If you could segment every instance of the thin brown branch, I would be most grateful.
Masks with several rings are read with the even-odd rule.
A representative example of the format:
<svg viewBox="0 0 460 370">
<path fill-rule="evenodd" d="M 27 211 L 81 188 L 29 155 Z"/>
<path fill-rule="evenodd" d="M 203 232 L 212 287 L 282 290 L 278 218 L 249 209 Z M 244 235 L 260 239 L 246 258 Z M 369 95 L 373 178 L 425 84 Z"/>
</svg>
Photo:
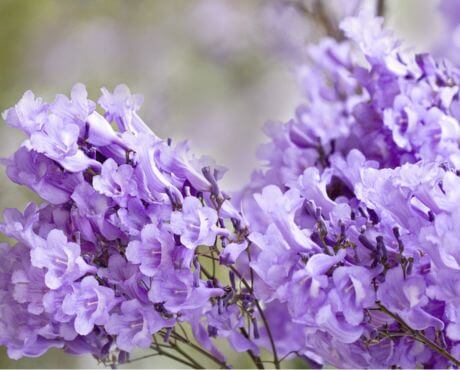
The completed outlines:
<svg viewBox="0 0 460 370">
<path fill-rule="evenodd" d="M 251 359 L 254 363 L 256 365 L 257 369 L 265 369 L 263 362 L 260 357 L 254 354 L 253 351 L 249 350 L 247 352 Z M 249 335 L 245 329 L 246 328 L 241 328 L 240 330 L 243 335 L 244 336 L 248 339 L 249 339 Z"/>
<path fill-rule="evenodd" d="M 254 302 L 267 332 L 267 335 L 269 339 L 273 354 L 274 360 L 273 362 L 276 368 L 276 369 L 280 369 L 280 362 L 278 357 L 274 339 L 267 319 L 266 318 L 263 310 L 258 300 L 254 298 Z M 254 293 L 252 288 L 240 273 L 232 266 L 229 268 L 235 273 L 246 288 L 254 297 Z"/>
<path fill-rule="evenodd" d="M 385 1 L 383 0 L 377 0 L 376 9 L 376 14 L 377 16 L 382 17 L 385 15 L 386 6 L 385 5 Z"/>
<path fill-rule="evenodd" d="M 228 364 L 225 362 L 220 360 L 213 355 L 195 344 L 189 340 L 183 337 L 178 333 L 174 332 L 170 334 L 173 338 L 177 339 L 183 343 L 187 345 L 196 351 L 202 354 L 217 364 L 222 368 L 229 368 Z"/>
<path fill-rule="evenodd" d="M 460 366 L 460 361 L 458 360 L 443 348 L 428 338 L 422 333 L 418 330 L 412 328 L 397 314 L 393 313 L 380 303 L 380 302 L 376 302 L 377 305 L 380 311 L 386 314 L 392 318 L 406 331 L 407 335 L 411 337 L 415 340 L 427 346 L 431 349 L 447 359 L 455 366 Z"/>
<path fill-rule="evenodd" d="M 301 0 L 296 0 L 287 3 L 292 4 L 297 11 L 311 19 L 325 30 L 326 34 L 334 38 L 339 41 L 343 40 L 344 36 L 338 27 L 332 22 L 330 18 L 327 14 L 326 10 L 321 0 L 316 0 L 313 4 L 311 9 Z"/>
<path fill-rule="evenodd" d="M 156 353 L 152 354 L 143 356 L 130 360 L 128 360 L 122 364 L 129 364 L 147 359 L 158 356 L 160 356 L 160 354 L 159 353 Z"/>
</svg>

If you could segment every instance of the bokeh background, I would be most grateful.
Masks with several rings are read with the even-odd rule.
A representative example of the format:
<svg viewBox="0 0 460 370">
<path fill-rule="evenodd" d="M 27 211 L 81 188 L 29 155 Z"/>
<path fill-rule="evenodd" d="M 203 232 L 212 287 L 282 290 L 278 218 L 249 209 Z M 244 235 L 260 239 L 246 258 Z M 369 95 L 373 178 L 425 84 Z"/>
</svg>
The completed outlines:
<svg viewBox="0 0 460 370">
<path fill-rule="evenodd" d="M 256 148 L 264 139 L 261 129 L 266 120 L 288 120 L 301 99 L 292 71 L 303 59 L 305 46 L 325 35 L 325 30 L 316 14 L 305 15 L 292 7 L 281 6 L 282 0 L 0 0 L 0 111 L 14 104 L 27 88 L 49 99 L 59 92 L 68 93 L 75 82 L 86 83 L 93 101 L 98 99 L 100 87 L 105 86 L 112 90 L 118 83 L 126 83 L 133 91 L 144 95 L 145 101 L 141 114 L 152 128 L 161 136 L 179 140 L 188 139 L 195 153 L 210 155 L 230 170 L 223 181 L 227 190 L 235 190 L 249 180 L 251 170 L 257 165 Z M 386 0 L 385 22 L 420 49 L 429 48 L 443 31 L 442 24 L 436 11 L 438 0 Z M 72 358 L 55 350 L 38 359 L 9 360 L 4 350 L 0 348 L 0 368 L 86 368 L 103 367 L 89 357 Z M 7 207 L 23 208 L 32 198 L 31 193 L 8 182 L 2 168 L 0 174 L 0 209 Z M 375 0 L 323 0 L 332 24 L 357 6 L 375 7 Z M 0 124 L 0 157 L 9 156 L 23 140 L 19 133 L 8 128 Z M 159 357 L 134 363 L 132 367 L 143 368 L 180 366 Z M 242 357 L 239 364 L 242 368 L 248 365 Z M 287 365 L 294 367 L 303 365 L 294 362 Z M 307 4 L 317 0 L 302 0 Z"/>
</svg>

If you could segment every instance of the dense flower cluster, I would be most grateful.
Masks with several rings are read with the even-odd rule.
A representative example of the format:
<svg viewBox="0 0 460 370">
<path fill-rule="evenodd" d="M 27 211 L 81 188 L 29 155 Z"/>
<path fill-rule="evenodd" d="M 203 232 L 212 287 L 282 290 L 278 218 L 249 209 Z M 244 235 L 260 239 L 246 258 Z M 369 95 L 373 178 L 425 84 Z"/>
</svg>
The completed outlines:
<svg viewBox="0 0 460 370">
<path fill-rule="evenodd" d="M 195 159 L 184 142 L 173 146 L 171 141 L 158 138 L 137 115 L 142 100 L 121 85 L 112 93 L 104 89 L 97 105 L 88 99 L 84 85 L 75 85 L 69 98 L 59 94 L 51 104 L 29 92 L 3 115 L 7 124 L 23 131 L 28 138 L 14 155 L 4 161 L 9 179 L 32 190 L 45 201 L 40 205 L 31 204 L 22 212 L 6 209 L 0 231 L 15 243 L 0 247 L 0 345 L 6 345 L 10 357 L 38 356 L 54 346 L 73 354 L 89 353 L 108 364 L 125 363 L 135 348 L 148 348 L 197 368 L 201 366 L 184 348 L 188 345 L 221 368 L 230 365 L 216 347 L 213 338 L 224 339 L 238 352 L 246 352 L 257 367 L 264 368 L 261 348 L 270 351 L 272 363 L 278 368 L 283 359 L 296 356 L 314 365 L 332 365 L 338 367 L 433 367 L 460 366 L 460 176 L 460 72 L 447 62 L 408 50 L 392 33 L 382 28 L 382 20 L 364 12 L 343 22 L 344 41 L 327 38 L 308 49 L 309 63 L 297 69 L 305 99 L 288 123 L 269 123 L 265 129 L 271 141 L 258 152 L 269 168 L 254 173 L 251 183 L 232 200 L 218 186 L 224 170 L 206 158 Z"/>
<path fill-rule="evenodd" d="M 27 139 L 15 154 L 4 162 L 10 179 L 31 189 L 46 202 L 39 206 L 31 203 L 23 213 L 13 209 L 6 210 L 0 230 L 15 241 L 15 247 L 2 245 L 0 253 L 1 284 L 0 289 L 0 344 L 7 346 L 10 357 L 39 356 L 51 347 L 64 347 L 70 354 L 91 353 L 103 361 L 115 347 L 123 355 L 136 347 L 147 348 L 152 345 L 152 335 L 186 322 L 206 341 L 207 336 L 200 321 L 204 316 L 214 317 L 227 293 L 217 279 L 203 278 L 197 258 L 199 246 L 206 251 L 225 241 L 231 260 L 232 242 L 239 242 L 238 227 L 232 233 L 223 227 L 226 221 L 241 225 L 240 216 L 220 190 L 217 182 L 223 171 L 206 158 L 197 159 L 188 152 L 187 143 L 172 144 L 155 136 L 136 113 L 141 103 L 141 97 L 131 94 L 125 86 L 118 86 L 112 94 L 104 88 L 98 102 L 104 114 L 97 113 L 95 102 L 88 100 L 85 86 L 78 84 L 73 87 L 70 99 L 60 94 L 52 103 L 46 103 L 28 90 L 16 105 L 3 113 L 8 125 L 20 129 L 27 135 Z M 238 327 L 238 322 L 228 328 L 224 323 L 215 322 L 215 330 L 229 332 Z M 244 347 L 249 340 L 232 335 L 234 342 Z M 233 310 L 225 319 L 238 318 L 239 311 Z"/>
<path fill-rule="evenodd" d="M 358 17 L 347 19 L 341 24 L 347 38 L 341 43 L 328 38 L 308 50 L 312 61 L 299 69 L 298 76 L 306 97 L 293 119 L 286 123 L 269 123 L 266 130 L 272 141 L 262 147 L 259 154 L 268 164 L 268 170 L 255 172 L 251 183 L 241 194 L 244 215 L 251 231 L 249 238 L 253 246 L 250 266 L 255 273 L 255 296 L 267 303 L 267 316 L 281 316 L 271 328 L 282 356 L 293 351 L 316 362 L 342 367 L 443 367 L 460 363 L 459 289 L 460 285 L 459 188 L 460 148 L 459 102 L 460 72 L 445 61 L 437 61 L 427 54 L 416 54 L 407 48 L 390 32 L 382 28 L 382 21 L 362 12 Z"/>
</svg>

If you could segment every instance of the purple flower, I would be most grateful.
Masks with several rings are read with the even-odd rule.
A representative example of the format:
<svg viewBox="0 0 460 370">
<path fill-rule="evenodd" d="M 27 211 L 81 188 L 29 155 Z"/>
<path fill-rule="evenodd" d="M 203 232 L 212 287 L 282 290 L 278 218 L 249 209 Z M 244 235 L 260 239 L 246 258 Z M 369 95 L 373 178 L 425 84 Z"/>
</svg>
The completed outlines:
<svg viewBox="0 0 460 370">
<path fill-rule="evenodd" d="M 217 184 L 217 179 L 218 181 L 226 170 L 222 167 L 216 167 L 214 161 L 209 158 L 205 157 L 198 159 L 194 157 L 189 148 L 188 143 L 185 141 L 177 144 L 174 148 L 170 147 L 164 147 L 162 151 L 160 151 L 160 160 L 162 167 L 178 176 L 183 181 L 188 180 L 193 187 L 198 191 L 211 191 L 211 183 Z M 208 176 L 205 176 L 203 170 L 209 167 Z M 210 170 L 215 167 L 214 171 Z"/>
<path fill-rule="evenodd" d="M 126 85 L 117 85 L 112 94 L 105 88 L 101 88 L 102 95 L 98 101 L 102 108 L 106 111 L 105 116 L 109 121 L 115 121 L 123 131 L 134 128 L 132 127 L 133 116 L 139 109 L 142 104 L 143 100 L 142 96 L 137 94 L 132 94 Z"/>
<path fill-rule="evenodd" d="M 249 244 L 245 241 L 241 242 L 243 243 L 238 243 L 234 242 L 227 245 L 226 245 L 224 249 L 220 255 L 220 263 L 224 265 L 228 265 L 233 264 L 237 261 L 239 256 L 247 249 L 248 245 Z"/>
<path fill-rule="evenodd" d="M 175 245 L 173 237 L 171 235 L 161 231 L 154 224 L 149 224 L 144 227 L 141 233 L 141 240 L 134 240 L 130 242 L 126 250 L 126 256 L 129 261 L 135 264 L 140 264 L 139 268 L 142 273 L 147 276 L 154 276 L 158 271 L 161 265 L 168 263 L 170 254 Z"/>
<path fill-rule="evenodd" d="M 98 271 L 98 276 L 105 280 L 110 284 L 117 287 L 117 290 L 121 291 L 126 295 L 130 297 L 139 297 L 147 296 L 145 289 L 140 282 L 143 281 L 140 279 L 138 266 L 130 263 L 120 254 L 117 253 L 110 256 L 107 268 L 100 268 Z"/>
<path fill-rule="evenodd" d="M 161 199 L 168 191 L 178 202 L 182 202 L 183 197 L 177 186 L 175 179 L 171 174 L 163 170 L 160 161 L 161 152 L 167 148 L 167 144 L 158 138 L 152 133 L 148 134 L 136 135 L 125 135 L 125 139 L 129 141 L 129 145 L 132 150 L 136 152 L 136 156 L 135 160 L 138 165 L 137 168 L 140 178 L 140 184 L 150 200 Z"/>
<path fill-rule="evenodd" d="M 101 361 L 107 361 L 109 353 L 108 352 L 113 340 L 102 331 L 97 333 L 94 331 L 89 334 L 85 336 L 78 336 L 73 340 L 66 343 L 65 351 L 70 354 L 75 355 L 91 354 L 97 359 Z"/>
<path fill-rule="evenodd" d="M 106 119 L 97 112 L 94 112 L 89 115 L 86 122 L 87 124 L 87 136 L 86 141 L 89 143 L 98 147 L 107 147 L 103 149 L 100 149 L 106 153 L 115 156 L 113 157 L 123 158 L 124 152 L 119 149 L 127 149 L 127 146 L 114 130 Z"/>
<path fill-rule="evenodd" d="M 84 239 L 92 242 L 96 242 L 99 233 L 109 240 L 115 240 L 120 234 L 118 228 L 113 224 L 108 216 L 112 203 L 112 199 L 98 193 L 87 182 L 83 182 L 76 187 L 74 192 L 71 197 L 77 206 L 72 213 L 73 220 L 77 225 Z"/>
<path fill-rule="evenodd" d="M 80 254 L 80 246 L 72 242 L 68 242 L 66 235 L 61 231 L 56 229 L 51 231 L 48 235 L 46 242 L 43 246 L 38 246 L 31 250 L 31 262 L 34 267 L 46 269 L 45 280 L 46 285 L 51 289 L 57 289 L 67 282 L 72 282 L 84 275 L 95 271 L 95 268 L 86 263 Z"/>
<path fill-rule="evenodd" d="M 291 248 L 296 251 L 305 251 L 318 248 L 308 237 L 306 231 L 300 229 L 293 219 L 296 211 L 302 204 L 302 199 L 297 191 L 293 189 L 283 194 L 279 188 L 275 186 L 268 186 L 263 189 L 261 194 L 255 194 L 254 197 L 258 205 L 265 213 L 269 221 L 274 224 Z"/>
<path fill-rule="evenodd" d="M 359 266 L 343 266 L 337 268 L 333 274 L 333 280 L 335 287 L 335 291 L 337 294 L 339 311 L 343 312 L 344 317 L 347 322 L 352 325 L 357 325 L 361 324 L 364 318 L 364 309 L 368 308 L 373 306 L 375 301 L 375 293 L 371 285 L 372 277 L 371 273 L 363 267 Z"/>
<path fill-rule="evenodd" d="M 118 218 L 114 224 L 118 225 L 122 231 L 129 235 L 136 237 L 140 234 L 142 229 L 144 225 L 150 223 L 151 219 L 151 214 L 153 214 L 153 207 L 151 206 L 147 208 L 142 202 L 139 198 L 131 198 L 127 203 L 126 208 L 120 208 L 117 213 L 117 218 Z M 168 212 L 170 212 L 169 207 L 168 208 Z"/>
<path fill-rule="evenodd" d="M 22 215 L 18 210 L 6 210 L 0 231 L 17 242 L 15 248 L 0 246 L 0 345 L 7 345 L 10 357 L 39 356 L 51 347 L 63 347 L 71 354 L 89 353 L 106 362 L 116 335 L 117 349 L 124 354 L 137 346 L 148 348 L 152 343 L 152 335 L 161 329 L 174 326 L 177 320 L 190 323 L 194 329 L 202 327 L 199 323 L 210 309 L 222 304 L 224 294 L 227 304 L 231 297 L 219 281 L 204 281 L 194 247 L 202 244 L 213 245 L 217 237 L 227 246 L 241 241 L 246 227 L 237 208 L 231 205 L 226 194 L 221 192 L 218 182 L 224 172 L 207 158 L 195 159 L 185 142 L 173 148 L 154 134 L 136 113 L 140 105 L 140 99 L 130 94 L 126 87 L 118 87 L 113 95 L 104 90 L 100 103 L 106 111 L 99 115 L 83 84 L 73 86 L 70 99 L 59 94 L 52 104 L 45 103 L 28 92 L 17 105 L 3 114 L 9 124 L 24 131 L 30 137 L 12 158 L 3 161 L 12 180 L 33 190 L 47 202 L 40 207 L 29 205 Z M 224 226 L 233 222 L 239 234 L 232 235 Z M 209 342 L 201 341 L 206 348 L 223 358 Z M 230 253 L 233 259 L 247 247 L 243 241 L 240 250 Z M 111 126 L 114 120 L 119 129 Z"/>
<path fill-rule="evenodd" d="M 426 283 L 422 276 L 412 276 L 403 278 L 403 272 L 400 267 L 397 267 L 387 272 L 385 282 L 379 289 L 377 293 L 377 298 L 387 308 L 401 316 L 412 327 L 417 330 L 424 330 L 430 327 L 434 327 L 438 329 L 443 329 L 444 323 L 439 319 L 431 315 L 422 308 L 428 304 L 428 298 L 426 292 Z"/>
<path fill-rule="evenodd" d="M 431 247 L 426 249 L 437 263 L 442 268 L 460 271 L 460 251 L 457 249 L 459 238 L 457 231 L 459 230 L 460 222 L 460 210 L 456 209 L 452 214 L 441 214 L 437 216 L 434 222 L 434 225 L 423 230 L 419 240 L 425 240 L 429 243 L 431 243 Z M 433 248 L 433 246 L 443 246 L 440 248 Z"/>
<path fill-rule="evenodd" d="M 97 280 L 92 276 L 87 276 L 79 283 L 74 285 L 74 289 L 73 293 L 66 296 L 63 302 L 62 308 L 64 313 L 68 315 L 76 315 L 75 319 L 74 326 L 77 333 L 81 335 L 87 335 L 92 331 L 95 325 L 105 325 L 109 319 L 109 314 L 111 310 L 117 303 L 112 289 L 106 287 L 100 286 Z"/>
<path fill-rule="evenodd" d="M 77 144 L 80 132 L 79 125 L 64 122 L 61 118 L 55 115 L 50 115 L 40 130 L 34 131 L 31 135 L 27 146 L 38 152 L 43 154 L 62 165 L 65 169 L 71 172 L 79 172 L 91 166 L 98 168 L 101 165 L 96 161 L 89 158 L 80 150 Z"/>
<path fill-rule="evenodd" d="M 241 334 L 240 328 L 244 327 L 243 318 L 239 309 L 235 306 L 230 306 L 221 311 L 217 306 L 207 314 L 208 328 L 211 328 L 216 331 L 219 337 L 227 338 L 234 349 L 238 352 L 242 352 L 250 350 L 255 354 L 258 355 L 260 351 L 253 341 Z"/>
<path fill-rule="evenodd" d="M 20 303 L 26 303 L 28 304 L 27 308 L 28 312 L 38 315 L 44 311 L 43 302 L 44 296 L 49 290 L 45 283 L 45 274 L 43 270 L 32 266 L 26 266 L 30 263 L 30 259 L 24 266 L 25 270 L 15 270 L 11 277 L 11 282 L 14 286 L 13 296 L 16 301 Z"/>
<path fill-rule="evenodd" d="M 202 205 L 199 199 L 190 196 L 185 198 L 182 207 L 182 211 L 173 212 L 171 216 L 171 231 L 180 236 L 181 243 L 186 247 L 190 249 L 194 249 L 200 245 L 213 246 L 217 235 L 228 235 L 228 231 L 216 225 L 218 218 L 217 212 L 212 208 Z"/>
<path fill-rule="evenodd" d="M 172 313 L 176 313 L 185 310 L 194 310 L 209 305 L 209 298 L 214 297 L 221 296 L 223 293 L 222 289 L 216 288 L 207 288 L 202 282 L 198 281 L 194 275 L 189 270 L 177 270 L 175 271 L 168 270 L 164 271 L 158 271 L 156 275 L 152 280 L 151 287 L 149 293 L 149 299 L 155 303 L 163 303 L 165 308 Z"/>
<path fill-rule="evenodd" d="M 104 163 L 102 167 L 101 174 L 94 177 L 93 180 L 93 186 L 95 190 L 102 194 L 112 198 L 122 207 L 126 207 L 128 201 L 131 197 L 135 197 L 137 194 L 137 184 L 135 178 L 133 178 L 134 174 L 133 168 L 129 165 L 125 164 L 118 166 L 116 162 L 113 159 L 109 158 Z"/>
<path fill-rule="evenodd" d="M 123 302 L 120 307 L 120 313 L 113 313 L 110 317 L 109 321 L 104 325 L 108 333 L 117 336 L 116 343 L 119 349 L 130 352 L 136 347 L 143 348 L 148 348 L 152 342 L 152 336 L 161 329 L 173 325 L 174 321 L 170 319 L 165 319 L 154 309 L 152 305 L 147 306 L 142 304 L 137 300 L 134 299 Z"/>
<path fill-rule="evenodd" d="M 48 105 L 43 102 L 42 98 L 35 98 L 33 91 L 27 90 L 18 103 L 13 107 L 3 112 L 2 116 L 6 123 L 12 127 L 20 129 L 29 135 L 35 131 L 40 129 L 46 121 L 47 115 Z"/>
<path fill-rule="evenodd" d="M 76 333 L 74 329 L 73 322 L 74 315 L 69 315 L 64 312 L 63 303 L 65 299 L 68 295 L 73 293 L 73 285 L 67 284 L 62 286 L 56 290 L 50 290 L 44 295 L 42 300 L 44 309 L 56 322 L 65 323 L 72 323 L 72 331 Z"/>
<path fill-rule="evenodd" d="M 270 225 L 265 234 L 255 233 L 251 233 L 250 238 L 251 242 L 261 250 L 251 263 L 250 266 L 260 279 L 256 281 L 255 290 L 258 297 L 268 301 L 277 296 L 277 291 L 288 283 L 293 273 L 293 268 L 297 263 L 299 258 L 295 252 L 293 252 L 276 227 Z"/>
<path fill-rule="evenodd" d="M 5 209 L 3 213 L 4 223 L 0 225 L 0 231 L 9 237 L 15 239 L 19 242 L 31 248 L 42 245 L 46 242 L 34 232 L 34 227 L 38 221 L 39 217 L 36 204 L 32 203 L 29 203 L 23 214 L 16 209 Z"/>
<path fill-rule="evenodd" d="M 363 328 L 358 326 L 353 326 L 349 324 L 344 320 L 339 318 L 333 313 L 331 305 L 327 304 L 321 306 L 318 311 L 315 317 L 315 320 L 319 327 L 319 329 L 327 332 L 335 338 L 344 343 L 354 343 L 360 338 L 363 333 Z"/>
<path fill-rule="evenodd" d="M 73 122 L 82 128 L 88 117 L 95 109 L 96 107 L 95 103 L 88 99 L 88 95 L 85 85 L 78 83 L 71 88 L 71 97 L 70 99 L 66 96 L 62 94 L 57 95 L 54 102 L 51 104 L 50 108 L 52 112 L 62 118 L 64 121 Z"/>
<path fill-rule="evenodd" d="M 271 350 L 272 339 L 280 357 L 297 356 L 316 364 L 360 368 L 406 367 L 454 367 L 459 363 L 425 345 L 434 342 L 455 357 L 460 354 L 460 314 L 459 307 L 460 256 L 458 252 L 460 208 L 459 96 L 460 72 L 446 62 L 409 50 L 391 33 L 382 28 L 382 21 L 364 12 L 344 22 L 345 40 L 338 42 L 326 39 L 308 49 L 308 63 L 295 69 L 304 97 L 288 122 L 268 124 L 265 130 L 271 141 L 258 152 L 268 168 L 255 171 L 250 184 L 231 200 L 218 183 L 224 171 L 207 158 L 195 158 L 185 141 L 174 146 L 153 133 L 138 115 L 140 98 L 121 85 L 112 93 L 103 88 L 98 111 L 81 83 L 74 86 L 70 98 L 60 95 L 49 105 L 28 91 L 17 105 L 3 113 L 9 125 L 23 130 L 29 138 L 14 156 L 4 162 L 11 180 L 29 187 L 46 201 L 41 207 L 28 206 L 24 213 L 6 209 L 0 231 L 17 243 L 14 247 L 0 246 L 0 345 L 7 345 L 10 357 L 37 356 L 52 347 L 63 347 L 72 354 L 90 353 L 107 363 L 114 349 L 121 363 L 135 347 L 149 348 L 157 338 L 179 335 L 173 326 L 184 323 L 190 326 L 199 344 L 221 361 L 226 361 L 211 340 L 226 339 L 235 350 L 259 354 L 259 347 Z"/>
<path fill-rule="evenodd" d="M 79 136 L 80 130 L 78 125 L 65 123 L 60 117 L 51 114 L 41 129 L 36 131 L 31 134 L 30 143 L 31 147 L 40 153 L 44 153 L 52 159 L 56 160 L 63 159 L 77 155 L 78 148 L 77 141 Z"/>
<path fill-rule="evenodd" d="M 344 259 L 346 254 L 345 250 L 340 250 L 337 255 L 331 256 L 324 254 L 315 254 L 309 259 L 304 269 L 297 272 L 294 278 L 295 284 L 302 284 L 307 290 L 307 295 L 314 299 L 318 298 L 330 284 L 330 280 L 326 274 L 327 271 L 333 266 Z"/>
<path fill-rule="evenodd" d="M 52 204 L 60 204 L 68 201 L 77 184 L 83 180 L 78 174 L 71 174 L 65 173 L 50 159 L 34 151 L 30 151 L 22 146 L 14 155 L 11 159 L 5 161 L 7 168 L 7 174 L 10 179 L 18 184 L 27 186 L 38 194 L 42 198 Z"/>
</svg>

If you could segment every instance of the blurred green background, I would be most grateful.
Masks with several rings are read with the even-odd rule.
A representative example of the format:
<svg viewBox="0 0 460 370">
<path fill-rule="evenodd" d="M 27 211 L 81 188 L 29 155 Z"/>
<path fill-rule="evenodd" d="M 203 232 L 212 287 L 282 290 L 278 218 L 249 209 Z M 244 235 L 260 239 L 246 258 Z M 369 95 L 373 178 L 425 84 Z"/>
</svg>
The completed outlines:
<svg viewBox="0 0 460 370">
<path fill-rule="evenodd" d="M 195 153 L 211 155 L 221 164 L 231 169 L 223 182 L 227 189 L 234 190 L 249 180 L 251 170 L 256 166 L 255 150 L 262 139 L 261 128 L 266 119 L 287 120 L 300 100 L 291 69 L 302 56 L 302 45 L 317 40 L 323 33 L 314 20 L 290 13 L 278 14 L 272 0 L 0 0 L 0 111 L 14 104 L 27 88 L 50 100 L 58 92 L 68 93 L 75 82 L 85 82 L 93 100 L 97 100 L 100 87 L 114 88 L 118 83 L 126 83 L 132 90 L 145 96 L 145 102 L 141 114 L 152 128 L 161 136 L 176 140 L 189 139 Z M 432 30 L 437 29 L 439 21 L 433 11 L 436 0 L 387 0 L 387 22 L 422 48 L 428 46 L 436 37 L 436 32 L 420 33 L 429 24 Z M 90 357 L 69 357 L 55 350 L 38 359 L 9 360 L 4 350 L 0 348 L 0 368 L 93 368 L 99 365 Z M 22 208 L 32 198 L 30 192 L 8 182 L 3 171 L 0 171 L 0 208 L 11 207 Z M 24 138 L 17 132 L 0 124 L 0 157 L 8 156 L 18 147 Z M 176 367 L 181 366 L 160 357 L 131 364 L 135 368 Z M 349 0 L 327 0 L 328 4 L 338 7 L 338 16 Z M 245 356 L 235 362 L 242 367 L 249 366 Z M 375 0 L 364 0 L 365 6 L 373 6 Z M 291 367 L 303 365 L 299 363 L 286 363 Z"/>
</svg>

